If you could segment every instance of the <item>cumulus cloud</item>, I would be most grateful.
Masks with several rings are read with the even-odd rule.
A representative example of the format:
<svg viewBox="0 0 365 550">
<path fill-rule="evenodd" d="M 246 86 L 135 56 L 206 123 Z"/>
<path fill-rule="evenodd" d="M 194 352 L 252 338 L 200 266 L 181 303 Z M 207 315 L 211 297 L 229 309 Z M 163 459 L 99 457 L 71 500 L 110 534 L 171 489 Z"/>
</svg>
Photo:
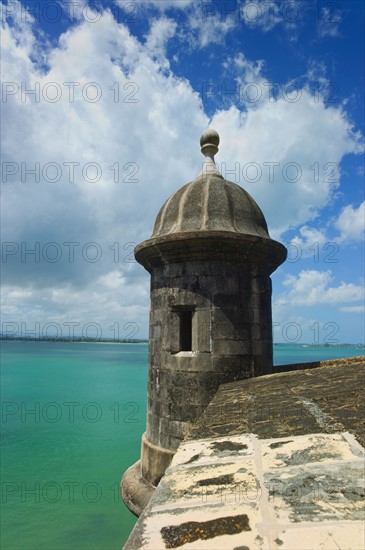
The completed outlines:
<svg viewBox="0 0 365 550">
<path fill-rule="evenodd" d="M 146 48 L 149 53 L 156 58 L 162 67 L 166 69 L 170 67 L 166 56 L 166 47 L 168 40 L 172 38 L 175 34 L 177 25 L 174 20 L 163 17 L 158 19 L 153 20 L 147 37 Z"/>
<path fill-rule="evenodd" d="M 333 279 L 331 271 L 302 270 L 298 276 L 291 275 L 287 275 L 284 280 L 283 284 L 288 290 L 280 299 L 281 304 L 285 304 L 307 306 L 312 306 L 321 304 L 332 305 L 344 302 L 361 301 L 364 297 L 364 291 L 363 286 L 342 282 L 338 287 L 330 286 Z"/>
<path fill-rule="evenodd" d="M 345 155 L 351 153 L 358 154 L 363 151 L 362 138 L 354 129 L 343 110 L 335 107 L 326 107 L 322 99 L 318 101 L 305 88 L 298 91 L 297 102 L 284 97 L 275 100 L 267 99 L 257 108 L 251 108 L 244 112 L 233 106 L 227 110 L 216 112 L 211 123 L 221 134 L 221 153 L 217 160 L 224 159 L 225 164 L 221 166 L 223 175 L 225 171 L 230 171 L 227 177 L 246 188 L 254 197 L 262 208 L 273 234 L 279 237 L 288 229 L 304 223 L 316 217 L 320 209 L 329 203 L 340 182 L 340 162 Z"/>
<path fill-rule="evenodd" d="M 288 257 L 294 262 L 298 258 L 307 258 L 312 257 L 316 258 L 316 254 L 318 254 L 319 249 L 324 249 L 328 248 L 329 240 L 327 236 L 326 231 L 305 225 L 299 228 L 299 235 L 295 236 L 288 244 Z M 331 243 L 336 247 L 336 243 Z"/>
<path fill-rule="evenodd" d="M 365 200 L 357 208 L 351 205 L 344 207 L 335 223 L 335 226 L 341 233 L 337 240 L 342 241 L 360 241 L 364 239 L 365 223 Z"/>
<path fill-rule="evenodd" d="M 91 319 L 117 315 L 147 325 L 148 275 L 133 260 L 133 246 L 149 236 L 158 210 L 170 194 L 195 176 L 200 170 L 199 136 L 209 123 L 201 98 L 188 81 L 172 73 L 166 52 L 168 43 L 177 32 L 175 22 L 166 16 L 153 20 L 144 42 L 134 37 L 125 25 L 116 21 L 110 11 L 104 10 L 95 24 L 82 18 L 61 35 L 57 44 L 50 47 L 37 35 L 35 22 L 11 21 L 3 24 L 3 80 L 6 84 L 6 100 L 3 106 L 3 123 L 8 129 L 2 148 L 4 165 L 2 202 L 6 261 L 2 264 L 8 319 L 82 319 L 89 307 Z M 216 112 L 210 122 L 221 134 L 221 150 L 216 159 L 223 175 L 245 187 L 262 207 L 273 236 L 279 236 L 289 228 L 307 224 L 330 199 L 339 182 L 340 171 L 335 179 L 328 177 L 328 162 L 338 166 L 345 155 L 362 151 L 361 136 L 355 132 L 344 109 L 327 106 L 303 87 L 296 101 L 290 96 L 272 98 L 268 93 L 258 103 L 247 101 Z M 260 61 L 250 62 L 242 53 L 231 60 L 240 71 L 239 87 L 252 79 L 262 83 L 268 82 L 262 75 L 263 66 Z M 225 35 L 220 23 L 212 27 L 217 37 L 200 34 L 198 42 L 201 46 Z M 303 240 L 310 234 L 302 231 Z"/>
<path fill-rule="evenodd" d="M 187 158 L 174 165 L 159 152 L 174 149 L 182 137 L 192 158 L 199 158 L 199 152 L 194 142 L 207 121 L 199 98 L 187 81 L 161 71 L 161 63 L 155 60 L 157 50 L 161 56 L 165 38 L 156 38 L 157 27 L 168 36 L 174 27 L 168 22 L 154 24 L 144 46 L 132 36 L 124 25 L 118 25 L 107 11 L 96 25 L 88 25 L 85 21 L 62 35 L 58 46 L 50 51 L 48 59 L 49 69 L 46 74 L 40 73 L 29 59 L 27 51 L 17 45 L 10 27 L 3 29 L 9 38 L 4 54 L 4 77 L 19 90 L 16 94 L 8 96 L 4 116 L 10 130 L 4 145 L 5 162 L 17 164 L 8 167 L 17 171 L 13 177 L 9 176 L 4 187 L 5 200 L 14 207 L 6 211 L 8 236 L 26 237 L 31 241 L 46 237 L 60 242 L 60 237 L 83 237 L 86 232 L 94 241 L 109 233 L 112 242 L 124 234 L 125 243 L 141 237 L 139 223 L 147 216 L 152 224 L 153 210 L 157 211 L 165 194 L 195 174 L 194 163 Z M 14 56 L 28 59 L 25 68 L 12 63 Z M 21 92 L 23 82 L 26 89 L 38 90 L 37 97 Z M 183 116 L 176 116 L 180 112 L 191 112 L 195 115 L 192 121 Z M 40 177 L 25 171 L 34 168 L 38 161 Z M 41 214 L 34 224 L 35 211 Z M 59 91 L 60 100 L 52 100 Z M 22 142 L 21 158 L 18 145 Z"/>
<path fill-rule="evenodd" d="M 34 60 L 34 39 L 32 24 L 23 25 L 22 41 L 18 41 L 18 29 L 11 24 L 3 26 L 3 77 L 8 93 L 3 109 L 3 122 L 9 130 L 3 142 L 3 242 L 3 283 L 13 288 L 25 288 L 32 293 L 32 304 L 44 297 L 41 309 L 34 309 L 28 301 L 26 310 L 43 318 L 49 306 L 53 318 L 68 296 L 67 304 L 74 304 L 67 314 L 69 320 L 76 308 L 82 318 L 84 307 L 91 307 L 91 316 L 95 316 L 91 301 L 105 318 L 110 310 L 104 297 L 121 307 L 129 307 L 134 295 L 129 285 L 142 297 L 138 288 L 141 281 L 148 289 L 148 277 L 140 266 L 130 264 L 136 244 L 149 236 L 155 217 L 166 197 L 198 173 L 200 152 L 196 142 L 207 121 L 200 98 L 187 81 L 170 74 L 163 52 L 166 42 L 174 31 L 174 24 L 167 20 L 153 23 L 144 45 L 133 37 L 125 26 L 116 22 L 109 11 L 104 11 L 97 24 L 89 24 L 85 19 L 61 35 L 58 45 L 47 52 L 47 71 Z M 10 311 L 21 318 L 25 316 L 24 307 L 19 309 L 13 295 L 5 293 Z M 172 159 L 160 152 L 175 151 Z M 56 310 L 54 292 L 59 296 Z M 183 143 L 184 156 L 178 156 Z M 120 279 L 115 274 L 116 266 L 120 272 Z"/>
<path fill-rule="evenodd" d="M 288 243 L 289 257 L 291 253 L 293 261 L 296 257 L 305 258 L 312 257 L 316 258 L 320 249 L 327 253 L 330 256 L 338 250 L 340 244 L 359 242 L 363 241 L 365 229 L 365 200 L 358 208 L 348 205 L 343 208 L 337 218 L 331 220 L 327 228 L 317 228 L 306 225 L 300 227 L 297 235 Z"/>
<path fill-rule="evenodd" d="M 114 340 L 126 338 L 145 338 L 148 333 L 148 289 L 143 280 L 135 281 L 123 276 L 122 271 L 116 270 L 97 278 L 83 289 L 77 289 L 71 284 L 45 288 L 28 287 L 22 290 L 15 290 L 12 286 L 4 285 L 1 298 L 2 306 L 2 333 L 9 336 L 31 337 L 33 333 L 36 338 L 47 336 L 71 337 L 75 336 L 96 337 Z"/>
</svg>

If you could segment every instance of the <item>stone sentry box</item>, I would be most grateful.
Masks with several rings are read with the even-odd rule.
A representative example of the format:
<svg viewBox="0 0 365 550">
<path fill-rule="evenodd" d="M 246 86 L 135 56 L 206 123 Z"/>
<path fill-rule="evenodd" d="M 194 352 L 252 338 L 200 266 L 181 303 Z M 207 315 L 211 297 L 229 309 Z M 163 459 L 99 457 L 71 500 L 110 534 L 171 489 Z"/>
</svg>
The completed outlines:
<svg viewBox="0 0 365 550">
<path fill-rule="evenodd" d="M 272 372 L 271 273 L 286 259 L 286 248 L 270 238 L 264 216 L 252 197 L 241 187 L 224 179 L 218 171 L 214 162 L 214 155 L 218 151 L 219 135 L 213 130 L 208 130 L 202 135 L 201 146 L 205 159 L 202 170 L 195 180 L 175 192 L 165 203 L 158 214 L 151 238 L 136 247 L 135 258 L 151 273 L 151 290 L 147 429 L 142 438 L 141 459 L 126 472 L 121 484 L 124 501 L 136 515 L 140 513 L 169 465 L 175 452 L 191 425 L 202 413 L 221 384 Z"/>
</svg>

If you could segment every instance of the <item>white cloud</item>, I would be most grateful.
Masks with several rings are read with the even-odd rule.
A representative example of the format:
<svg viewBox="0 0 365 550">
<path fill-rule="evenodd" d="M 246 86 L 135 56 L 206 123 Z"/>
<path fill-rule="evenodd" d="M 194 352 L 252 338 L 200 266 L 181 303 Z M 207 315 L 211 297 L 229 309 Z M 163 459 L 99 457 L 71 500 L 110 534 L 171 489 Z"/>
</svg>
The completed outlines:
<svg viewBox="0 0 365 550">
<path fill-rule="evenodd" d="M 260 29 L 262 32 L 267 33 L 279 25 L 289 32 L 291 40 L 296 40 L 297 36 L 296 34 L 305 21 L 316 22 L 317 34 L 319 38 L 329 37 L 333 38 L 340 35 L 339 28 L 342 21 L 342 15 L 336 3 L 332 2 L 318 10 L 314 4 L 306 7 L 301 0 L 245 0 L 242 5 L 241 10 L 242 18 L 247 26 Z"/>
<path fill-rule="evenodd" d="M 15 302 L 21 301 L 22 302 L 27 298 L 31 297 L 32 296 L 32 292 L 28 289 L 27 290 L 23 289 L 24 290 L 10 290 L 9 293 L 9 298 Z"/>
<path fill-rule="evenodd" d="M 335 226 L 341 233 L 338 239 L 339 242 L 348 241 L 360 241 L 364 239 L 365 223 L 365 201 L 363 201 L 358 208 L 348 205 L 344 207 L 335 223 Z"/>
<path fill-rule="evenodd" d="M 301 20 L 303 16 L 303 10 L 300 2 L 296 0 L 291 0 L 290 3 L 284 1 L 250 0 L 246 0 L 241 7 L 242 18 L 248 26 L 255 28 L 260 28 L 263 32 L 267 32 L 271 30 L 276 26 L 281 24 L 288 29 L 294 29 Z"/>
<path fill-rule="evenodd" d="M 266 97 L 257 108 L 249 108 L 244 114 L 235 106 L 215 114 L 211 123 L 221 134 L 221 147 L 217 161 L 226 163 L 221 168 L 224 176 L 225 168 L 231 171 L 226 177 L 241 185 L 250 192 L 263 210 L 273 234 L 278 237 L 288 229 L 307 222 L 316 217 L 320 209 L 329 203 L 340 182 L 340 162 L 345 155 L 351 153 L 359 154 L 363 151 L 362 138 L 353 128 L 342 108 L 326 107 L 322 99 L 318 100 L 305 89 L 299 89 L 297 101 L 290 101 L 284 97 L 274 100 Z"/>
<path fill-rule="evenodd" d="M 270 97 L 274 97 L 274 91 L 270 83 L 262 74 L 264 64 L 264 60 L 250 61 L 241 51 L 233 57 L 227 57 L 223 64 L 223 67 L 228 77 L 234 74 L 235 88 L 224 83 L 222 91 L 223 100 L 228 99 L 227 103 L 242 103 L 247 109 L 260 107 L 262 103 L 270 99 Z M 224 85 L 226 85 L 227 93 L 226 95 Z"/>
<path fill-rule="evenodd" d="M 327 68 L 324 62 L 314 58 L 310 58 L 308 62 L 307 77 L 310 82 L 317 82 L 323 84 L 328 82 L 328 79 L 326 78 Z"/>
<path fill-rule="evenodd" d="M 340 310 L 341 311 L 349 313 L 364 313 L 365 311 L 365 306 L 361 305 L 363 306 L 355 306 L 341 307 Z"/>
<path fill-rule="evenodd" d="M 297 259 L 307 258 L 311 257 L 316 259 L 319 250 L 323 248 L 329 241 L 325 230 L 322 230 L 304 225 L 299 228 L 299 235 L 295 236 L 288 244 L 288 256 L 293 262 Z"/>
<path fill-rule="evenodd" d="M 94 11 L 89 5 L 88 0 L 79 0 L 76 2 L 71 2 L 67 0 L 59 0 L 60 5 L 61 5 L 63 10 L 67 13 L 71 21 L 77 21 L 90 20 L 90 23 L 94 18 Z"/>
<path fill-rule="evenodd" d="M 150 55 L 157 59 L 160 65 L 165 69 L 169 69 L 169 63 L 166 57 L 166 48 L 168 40 L 172 38 L 175 34 L 177 25 L 174 20 L 163 17 L 162 18 L 153 20 L 146 40 L 146 48 Z"/>
<path fill-rule="evenodd" d="M 237 26 L 237 17 L 233 14 L 222 14 L 219 10 L 207 11 L 204 10 L 204 2 L 194 2 L 188 13 L 187 30 L 182 31 L 182 35 L 189 43 L 191 48 L 203 48 L 211 44 L 223 44 L 227 34 Z M 208 4 L 214 7 L 214 3 Z"/>
<path fill-rule="evenodd" d="M 205 2 L 193 0 L 141 0 L 136 3 L 132 3 L 125 0 L 116 0 L 116 4 L 127 12 L 129 20 L 134 20 L 140 18 L 142 14 L 148 16 L 151 11 L 150 8 L 156 9 L 164 15 L 167 11 L 171 15 L 171 10 L 180 10 L 180 15 L 183 11 L 184 23 L 179 25 L 179 37 L 185 48 L 188 43 L 190 49 L 200 48 L 204 48 L 210 44 L 223 44 L 227 34 L 236 27 L 239 21 L 239 7 L 232 8 L 224 3 Z"/>
<path fill-rule="evenodd" d="M 47 57 L 48 71 L 42 70 L 30 59 L 34 44 L 31 24 L 23 27 L 28 36 L 21 45 L 17 39 L 18 30 L 4 24 L 3 80 L 19 89 L 15 95 L 9 94 L 3 106 L 3 122 L 9 128 L 2 146 L 4 162 L 18 172 L 3 185 L 3 241 L 7 243 L 8 259 L 3 265 L 3 283 L 9 285 L 16 294 L 6 293 L 12 319 L 57 319 L 58 313 L 70 320 L 87 317 L 87 310 L 91 319 L 109 318 L 120 311 L 119 318 L 131 319 L 131 308 L 140 303 L 138 324 L 147 321 L 149 276 L 140 266 L 130 264 L 134 246 L 150 235 L 157 212 L 169 194 L 188 181 L 199 171 L 200 154 L 198 142 L 201 131 L 207 124 L 200 98 L 187 81 L 166 71 L 168 64 L 163 58 L 166 41 L 173 33 L 175 24 L 166 19 L 154 23 L 144 45 L 133 37 L 125 26 L 117 23 L 109 12 L 104 12 L 97 23 L 91 24 L 83 20 L 61 36 L 57 47 L 50 49 Z M 24 299 L 22 307 L 15 308 L 20 291 L 32 289 L 32 301 Z M 28 88 L 38 90 L 36 99 L 21 93 L 22 82 Z M 89 261 L 96 249 L 87 245 L 95 242 L 101 254 L 98 262 Z M 59 101 L 48 100 L 56 90 L 62 91 Z M 37 168 L 40 178 L 24 171 Z M 51 182 L 56 173 L 60 174 L 59 181 Z M 42 309 L 34 308 L 34 303 L 42 303 Z M 54 262 L 52 258 L 59 253 L 60 259 Z M 72 89 L 63 83 L 74 83 Z M 35 254 L 27 253 L 33 247 Z"/>
<path fill-rule="evenodd" d="M 305 225 L 299 228 L 299 234 L 292 238 L 288 245 L 289 252 L 289 256 L 294 262 L 296 258 L 306 258 L 311 257 L 318 261 L 319 250 L 326 251 L 331 258 L 335 254 L 339 244 L 360 241 L 364 240 L 365 222 L 365 200 L 358 208 L 348 205 L 342 209 L 337 219 L 331 221 L 327 228 L 319 229 Z M 333 228 L 341 232 L 333 235 Z M 333 236 L 329 237 L 329 232 L 331 228 Z"/>
<path fill-rule="evenodd" d="M 241 10 L 243 18 L 246 24 L 251 27 L 260 27 L 265 32 L 270 30 L 275 26 L 282 21 L 282 18 L 279 11 L 279 5 L 275 2 L 266 2 L 262 0 L 257 2 L 253 2 L 250 0 L 246 0 L 243 4 Z"/>
<path fill-rule="evenodd" d="M 16 95 L 10 94 L 3 106 L 3 125 L 9 128 L 3 142 L 3 159 L 19 170 L 3 187 L 3 241 L 16 245 L 3 268 L 8 320 L 64 320 L 121 318 L 147 325 L 149 276 L 140 266 L 129 264 L 134 245 L 149 237 L 158 210 L 171 193 L 196 176 L 200 169 L 199 137 L 208 122 L 200 97 L 188 81 L 173 74 L 166 58 L 166 44 L 176 31 L 175 23 L 166 18 L 154 21 L 144 44 L 132 35 L 125 25 L 117 23 L 110 12 L 104 11 L 97 23 L 88 23 L 84 18 L 61 36 L 58 45 L 40 49 L 31 24 L 3 26 L 3 81 L 19 86 Z M 221 150 L 217 158 L 223 173 L 239 164 L 239 183 L 251 193 L 263 209 L 274 237 L 292 226 L 306 225 L 331 198 L 339 181 L 324 181 L 326 162 L 340 163 L 345 154 L 361 152 L 361 137 L 355 133 L 345 112 L 339 108 L 328 108 L 303 88 L 299 101 L 292 102 L 282 97 L 272 101 L 267 94 L 258 105 L 242 104 L 242 112 L 236 106 L 216 112 L 211 123 L 221 134 Z M 240 86 L 252 79 L 262 82 L 262 62 L 250 62 L 242 53 L 234 59 L 235 66 L 241 70 Z M 255 162 L 262 169 L 262 177 L 255 183 L 242 177 L 242 171 L 249 162 Z M 225 30 L 217 24 L 213 35 L 197 34 L 199 45 L 223 38 Z M 288 181 L 283 172 L 294 161 L 303 173 L 297 182 Z M 94 263 L 87 258 L 87 243 L 95 242 L 101 251 L 100 260 Z M 39 163 L 40 179 L 37 183 L 29 173 L 22 184 L 22 164 L 29 170 Z M 29 94 L 25 101 L 21 92 L 21 83 L 38 91 L 37 101 Z M 61 170 L 60 181 L 50 182 L 55 166 Z M 271 183 L 267 163 L 278 163 Z M 61 100 L 53 102 L 51 95 L 61 89 Z M 58 245 L 61 255 L 58 262 L 51 261 Z M 21 243 L 36 250 L 35 254 L 26 254 Z M 66 243 L 73 243 L 75 256 L 73 261 Z M 318 178 L 311 168 L 316 162 L 320 165 Z M 75 177 L 71 182 L 70 163 L 74 163 Z M 74 83 L 72 101 L 69 88 L 65 83 Z M 96 166 L 102 173 L 92 182 Z M 303 240 L 311 238 L 308 232 L 301 233 Z M 90 173 L 84 168 L 94 162 Z M 235 176 L 227 173 L 227 178 L 235 180 Z M 100 93 L 98 102 L 91 98 Z M 44 169 L 53 162 L 49 172 Z"/>
<path fill-rule="evenodd" d="M 342 16 L 340 12 L 336 3 L 331 3 L 327 6 L 324 6 L 321 10 L 317 28 L 318 28 L 318 33 L 321 38 L 325 37 L 329 37 L 333 38 L 339 36 L 339 27 L 342 20 Z"/>
<path fill-rule="evenodd" d="M 89 336 L 95 336 L 99 330 L 99 336 L 110 339 L 117 339 L 118 331 L 120 339 L 130 337 L 133 331 L 135 339 L 148 337 L 148 287 L 142 278 L 139 282 L 126 279 L 121 272 L 115 270 L 91 282 L 83 288 L 74 288 L 71 284 L 57 285 L 53 288 L 38 288 L 29 286 L 23 290 L 15 290 L 12 286 L 4 285 L 2 292 L 2 332 L 9 335 L 24 336 L 36 330 L 37 336 L 50 335 L 58 332 L 59 336 L 68 337 L 70 330 L 76 335 L 81 335 L 84 329 Z"/>
<path fill-rule="evenodd" d="M 190 6 L 195 0 L 138 0 L 138 4 L 143 4 L 147 6 L 149 5 L 154 7 L 163 12 L 173 8 L 183 10 Z M 116 0 L 116 4 L 120 7 L 126 10 L 130 13 L 131 11 L 131 2 L 128 0 Z"/>
<path fill-rule="evenodd" d="M 316 244 L 322 245 L 326 243 L 327 238 L 324 232 L 315 228 L 311 228 L 307 226 L 304 226 L 299 229 L 300 234 L 303 239 L 298 241 L 301 245 L 307 247 L 311 245 Z"/>
<path fill-rule="evenodd" d="M 257 62 L 253 62 L 249 60 L 245 57 L 244 53 L 240 52 L 233 58 L 227 58 L 224 64 L 228 67 L 231 63 L 236 70 L 240 72 L 240 77 L 242 80 L 247 82 L 256 81 L 261 78 L 262 78 L 261 74 L 264 64 L 264 60 L 258 60 Z"/>
<path fill-rule="evenodd" d="M 284 286 L 288 288 L 288 292 L 282 295 L 280 299 L 280 303 L 290 305 L 313 306 L 322 304 L 331 305 L 343 302 L 359 301 L 364 299 L 364 290 L 362 286 L 343 282 L 337 287 L 329 287 L 330 284 L 333 279 L 331 271 L 302 270 L 298 276 L 287 275 L 283 283 Z"/>
<path fill-rule="evenodd" d="M 339 94 L 339 88 L 337 83 L 330 80 L 327 76 L 327 65 L 321 60 L 313 58 L 310 58 L 308 62 L 308 66 L 306 74 L 303 77 L 304 83 L 305 81 L 308 88 L 317 97 L 321 96 L 330 103 L 340 103 Z M 345 105 L 347 100 L 345 99 L 343 104 Z"/>
<path fill-rule="evenodd" d="M 36 39 L 31 30 L 32 26 L 35 22 L 35 18 L 26 10 L 24 8 L 19 0 L 14 0 L 10 6 L 0 3 L 1 19 L 4 23 L 7 17 L 11 21 L 12 29 L 12 37 L 9 36 L 8 32 L 2 33 L 2 43 L 6 48 L 9 44 L 9 40 L 13 39 L 16 46 L 20 58 L 28 62 L 28 56 L 32 51 L 36 43 Z"/>
<path fill-rule="evenodd" d="M 157 9 L 164 14 L 171 9 L 180 10 L 185 18 L 184 23 L 179 25 L 179 37 L 185 48 L 187 43 L 191 49 L 200 48 L 204 48 L 210 44 L 223 44 L 227 34 L 236 27 L 239 22 L 239 14 L 238 7 L 233 8 L 228 6 L 224 3 L 204 2 L 191 0 L 141 0 L 140 2 L 133 4 L 135 13 L 131 13 L 131 3 L 124 0 L 116 0 L 118 5 L 126 10 L 132 20 L 140 17 L 144 9 L 147 10 L 145 15 L 148 15 L 148 7 Z"/>
</svg>

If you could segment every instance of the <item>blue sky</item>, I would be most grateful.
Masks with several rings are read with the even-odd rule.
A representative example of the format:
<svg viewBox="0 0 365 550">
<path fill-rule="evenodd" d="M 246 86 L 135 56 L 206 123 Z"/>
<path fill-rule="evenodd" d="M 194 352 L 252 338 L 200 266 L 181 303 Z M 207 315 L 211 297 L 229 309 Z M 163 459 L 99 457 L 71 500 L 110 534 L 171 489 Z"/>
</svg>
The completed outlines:
<svg viewBox="0 0 365 550">
<path fill-rule="evenodd" d="M 2 3 L 2 332 L 19 335 L 26 333 L 112 337 L 146 337 L 148 333 L 149 274 L 133 260 L 133 246 L 150 236 L 158 210 L 171 193 L 195 177 L 201 168 L 199 137 L 209 125 L 220 133 L 221 142 L 216 161 L 224 177 L 243 186 L 258 202 L 268 222 L 271 236 L 287 245 L 290 257 L 273 275 L 274 341 L 308 343 L 363 342 L 364 224 L 364 3 L 360 1 L 263 0 L 211 1 L 183 0 L 72 0 L 10 1 Z"/>
</svg>

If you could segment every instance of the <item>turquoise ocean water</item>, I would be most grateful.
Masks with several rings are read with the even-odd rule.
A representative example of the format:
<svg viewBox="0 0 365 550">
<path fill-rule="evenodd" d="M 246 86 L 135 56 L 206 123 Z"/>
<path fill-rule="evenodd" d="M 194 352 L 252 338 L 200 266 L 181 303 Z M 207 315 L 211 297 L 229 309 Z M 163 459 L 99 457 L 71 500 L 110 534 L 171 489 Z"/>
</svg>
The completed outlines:
<svg viewBox="0 0 365 550">
<path fill-rule="evenodd" d="M 5 550 L 104 550 L 121 549 L 135 522 L 135 518 L 122 503 L 118 488 L 122 473 L 139 458 L 141 436 L 145 428 L 147 379 L 147 344 L 70 343 L 58 342 L 2 342 L 1 365 L 1 395 L 2 405 L 1 428 L 1 548 Z M 274 363 L 280 364 L 312 361 L 365 354 L 363 348 L 304 348 L 299 345 L 279 345 L 274 347 Z"/>
</svg>

